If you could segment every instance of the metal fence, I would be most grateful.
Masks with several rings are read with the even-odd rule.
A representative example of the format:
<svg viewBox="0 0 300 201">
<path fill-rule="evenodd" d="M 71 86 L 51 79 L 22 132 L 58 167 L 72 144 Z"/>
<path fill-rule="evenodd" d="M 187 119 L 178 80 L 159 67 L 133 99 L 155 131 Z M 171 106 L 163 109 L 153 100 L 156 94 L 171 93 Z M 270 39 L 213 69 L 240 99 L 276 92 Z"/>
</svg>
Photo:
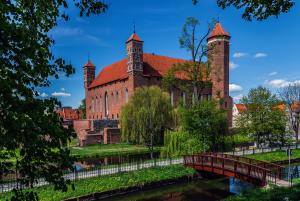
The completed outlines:
<svg viewBox="0 0 300 201">
<path fill-rule="evenodd" d="M 160 167 L 172 165 L 177 164 L 183 164 L 183 158 L 158 158 L 160 159 L 144 160 L 139 160 L 131 162 L 126 163 L 122 163 L 111 165 L 99 165 L 92 168 L 87 169 L 83 169 L 70 171 L 66 171 L 63 177 L 72 181 L 83 179 L 100 176 L 107 175 L 117 174 L 123 172 L 137 171 L 138 170 L 145 169 L 153 167 Z M 10 191 L 14 189 L 14 188 L 18 188 L 22 187 L 21 183 L 16 180 L 20 177 L 16 172 L 12 172 L 0 178 L 0 191 L 1 193 Z M 44 178 L 40 178 L 34 185 L 35 187 L 47 185 L 48 183 Z"/>
<path fill-rule="evenodd" d="M 264 153 L 276 151 L 282 150 L 285 151 L 288 149 L 300 149 L 300 148 L 299 144 L 295 145 L 282 147 L 278 147 L 268 148 L 269 147 L 263 148 L 258 148 L 246 149 L 242 149 L 238 151 L 234 150 L 229 152 L 226 152 L 226 154 L 230 154 L 238 156 L 249 155 L 251 154 Z"/>
</svg>

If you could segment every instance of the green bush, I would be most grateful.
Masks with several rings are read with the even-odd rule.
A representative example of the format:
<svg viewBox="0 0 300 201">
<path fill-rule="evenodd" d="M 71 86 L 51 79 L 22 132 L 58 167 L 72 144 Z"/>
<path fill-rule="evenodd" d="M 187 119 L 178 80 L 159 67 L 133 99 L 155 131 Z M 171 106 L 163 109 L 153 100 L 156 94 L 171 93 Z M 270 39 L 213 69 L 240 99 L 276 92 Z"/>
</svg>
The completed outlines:
<svg viewBox="0 0 300 201">
<path fill-rule="evenodd" d="M 162 156 L 166 157 L 180 156 L 186 154 L 190 154 L 197 153 L 208 150 L 208 146 L 189 134 L 187 131 L 179 130 L 181 131 L 169 131 L 165 132 L 164 139 L 165 146 L 163 147 L 161 152 Z"/>
</svg>

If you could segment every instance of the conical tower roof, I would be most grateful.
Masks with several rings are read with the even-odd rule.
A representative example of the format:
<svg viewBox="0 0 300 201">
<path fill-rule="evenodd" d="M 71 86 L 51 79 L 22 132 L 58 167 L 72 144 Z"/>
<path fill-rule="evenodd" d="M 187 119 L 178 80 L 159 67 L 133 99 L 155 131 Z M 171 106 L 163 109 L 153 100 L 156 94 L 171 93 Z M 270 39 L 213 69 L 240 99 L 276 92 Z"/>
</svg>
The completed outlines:
<svg viewBox="0 0 300 201">
<path fill-rule="evenodd" d="M 220 36 L 225 36 L 230 37 L 230 34 L 224 30 L 224 29 L 221 24 L 222 23 L 216 23 L 216 24 L 213 30 L 208 37 L 208 40 L 215 37 Z"/>
<path fill-rule="evenodd" d="M 134 32 L 128 39 L 126 42 L 127 43 L 132 40 L 140 42 L 143 42 L 138 35 Z"/>
</svg>

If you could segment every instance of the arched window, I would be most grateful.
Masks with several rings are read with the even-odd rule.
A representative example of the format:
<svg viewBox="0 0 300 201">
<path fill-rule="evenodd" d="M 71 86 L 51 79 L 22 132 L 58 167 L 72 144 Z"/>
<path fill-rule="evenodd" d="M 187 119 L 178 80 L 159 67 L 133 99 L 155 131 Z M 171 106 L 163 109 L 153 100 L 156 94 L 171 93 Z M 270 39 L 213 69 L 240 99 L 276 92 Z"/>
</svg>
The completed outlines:
<svg viewBox="0 0 300 201">
<path fill-rule="evenodd" d="M 95 111 L 98 112 L 98 97 L 96 95 L 95 106 Z"/>
<path fill-rule="evenodd" d="M 100 107 L 100 112 L 102 112 L 102 106 L 103 108 L 102 101 L 102 96 L 100 96 L 100 105 L 99 103 Z"/>
<path fill-rule="evenodd" d="M 117 90 L 116 95 L 116 104 L 118 104 L 119 95 Z"/>
<path fill-rule="evenodd" d="M 125 94 L 125 101 L 127 104 L 128 100 L 128 89 L 126 87 Z"/>
<path fill-rule="evenodd" d="M 114 102 L 114 95 L 112 91 L 111 96 L 111 101 L 112 99 L 111 103 L 113 106 Z"/>
<path fill-rule="evenodd" d="M 108 95 L 106 91 L 105 93 L 105 116 L 108 117 L 108 108 L 109 110 L 108 105 Z"/>
<path fill-rule="evenodd" d="M 92 103 L 91 101 L 92 108 L 92 112 L 94 112 L 94 98 L 92 96 Z"/>
</svg>

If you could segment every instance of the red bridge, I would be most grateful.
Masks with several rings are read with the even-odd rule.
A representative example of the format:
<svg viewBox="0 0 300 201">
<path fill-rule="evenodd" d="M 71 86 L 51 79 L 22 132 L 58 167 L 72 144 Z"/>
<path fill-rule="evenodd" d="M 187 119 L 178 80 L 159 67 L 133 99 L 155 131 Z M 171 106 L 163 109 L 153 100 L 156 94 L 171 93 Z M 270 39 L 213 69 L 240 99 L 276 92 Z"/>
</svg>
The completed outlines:
<svg viewBox="0 0 300 201">
<path fill-rule="evenodd" d="M 235 156 L 227 154 L 215 153 L 200 153 L 202 154 L 188 155 L 184 155 L 184 165 L 195 169 L 200 171 L 209 172 L 235 178 L 252 183 L 252 184 L 257 185 L 264 186 L 269 182 L 281 185 L 286 185 L 286 182 L 281 179 L 284 168 L 282 166 L 272 163 L 251 159 L 245 157 Z"/>
</svg>

